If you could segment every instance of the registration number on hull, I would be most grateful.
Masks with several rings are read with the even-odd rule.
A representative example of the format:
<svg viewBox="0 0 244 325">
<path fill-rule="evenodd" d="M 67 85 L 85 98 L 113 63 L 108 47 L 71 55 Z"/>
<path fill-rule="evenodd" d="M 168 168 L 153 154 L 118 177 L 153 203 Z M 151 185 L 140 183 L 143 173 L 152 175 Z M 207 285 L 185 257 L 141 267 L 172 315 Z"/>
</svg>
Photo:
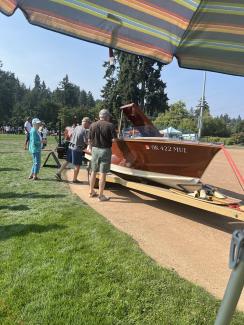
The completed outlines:
<svg viewBox="0 0 244 325">
<path fill-rule="evenodd" d="M 151 145 L 145 145 L 145 147 L 147 150 L 160 151 L 168 152 L 179 153 L 187 153 L 187 148 L 185 147 L 174 146 L 164 145 L 157 145 L 153 144 Z"/>
</svg>

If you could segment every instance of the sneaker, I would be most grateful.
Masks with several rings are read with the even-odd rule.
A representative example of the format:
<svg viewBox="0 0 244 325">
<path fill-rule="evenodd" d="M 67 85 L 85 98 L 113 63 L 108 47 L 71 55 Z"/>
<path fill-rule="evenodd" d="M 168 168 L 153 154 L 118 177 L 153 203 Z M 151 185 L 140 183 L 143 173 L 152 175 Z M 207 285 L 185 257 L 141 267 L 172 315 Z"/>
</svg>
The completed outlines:
<svg viewBox="0 0 244 325">
<path fill-rule="evenodd" d="M 56 173 L 55 176 L 56 180 L 61 181 L 62 181 L 62 178 L 60 174 L 58 173 Z"/>
<path fill-rule="evenodd" d="M 89 193 L 89 197 L 91 198 L 99 196 L 98 195 L 95 191 L 91 193 Z"/>
<path fill-rule="evenodd" d="M 110 197 L 105 197 L 107 196 L 103 195 L 98 197 L 98 201 L 101 202 L 109 201 L 110 199 Z"/>
<path fill-rule="evenodd" d="M 73 180 L 72 183 L 77 184 L 82 184 L 84 182 L 77 180 Z"/>
</svg>

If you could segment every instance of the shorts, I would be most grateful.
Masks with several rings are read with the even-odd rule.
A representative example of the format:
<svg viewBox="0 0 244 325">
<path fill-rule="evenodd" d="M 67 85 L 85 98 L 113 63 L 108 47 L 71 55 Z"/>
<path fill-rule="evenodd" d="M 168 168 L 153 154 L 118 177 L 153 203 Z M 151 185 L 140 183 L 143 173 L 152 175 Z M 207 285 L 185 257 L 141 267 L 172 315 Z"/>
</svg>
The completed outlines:
<svg viewBox="0 0 244 325">
<path fill-rule="evenodd" d="M 67 160 L 68 162 L 73 164 L 74 166 L 78 166 L 82 165 L 83 157 L 83 152 L 75 150 L 68 148 L 67 155 Z"/>
<path fill-rule="evenodd" d="M 111 148 L 101 148 L 93 147 L 92 150 L 91 169 L 92 171 L 96 172 L 107 173 L 110 171 L 111 157 Z"/>
</svg>

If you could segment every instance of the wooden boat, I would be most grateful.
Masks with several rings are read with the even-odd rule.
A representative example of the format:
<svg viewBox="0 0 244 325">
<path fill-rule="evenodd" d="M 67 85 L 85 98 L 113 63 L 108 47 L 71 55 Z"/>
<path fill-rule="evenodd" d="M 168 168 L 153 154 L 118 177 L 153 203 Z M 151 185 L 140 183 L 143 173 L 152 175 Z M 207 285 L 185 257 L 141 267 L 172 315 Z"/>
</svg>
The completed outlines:
<svg viewBox="0 0 244 325">
<path fill-rule="evenodd" d="M 202 186 L 200 179 L 211 161 L 218 151 L 222 149 L 221 145 L 196 142 L 190 142 L 179 140 L 164 138 L 157 129 L 136 104 L 130 104 L 121 107 L 121 116 L 118 139 L 114 141 L 112 147 L 111 172 L 125 179 L 150 183 L 155 183 L 178 189 L 190 191 L 194 191 Z M 132 124 L 135 131 L 140 133 L 140 137 L 134 137 L 126 138 L 122 136 L 122 123 L 124 115 Z M 91 159 L 90 154 L 86 152 L 86 158 Z"/>
</svg>

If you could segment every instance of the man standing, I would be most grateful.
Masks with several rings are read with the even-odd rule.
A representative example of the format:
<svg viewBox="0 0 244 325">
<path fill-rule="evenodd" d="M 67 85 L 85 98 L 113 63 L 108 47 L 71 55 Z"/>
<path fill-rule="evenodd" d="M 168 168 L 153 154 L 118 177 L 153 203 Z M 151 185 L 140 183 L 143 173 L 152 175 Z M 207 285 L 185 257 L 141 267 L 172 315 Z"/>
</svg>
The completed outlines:
<svg viewBox="0 0 244 325">
<path fill-rule="evenodd" d="M 43 122 L 39 129 L 40 135 L 41 133 L 42 141 L 42 149 L 44 149 L 47 145 L 47 139 L 48 131 L 44 122 Z"/>
<path fill-rule="evenodd" d="M 31 117 L 28 117 L 25 123 L 24 124 L 24 130 L 26 137 L 24 149 L 27 150 L 27 149 L 29 145 L 30 133 L 31 127 L 32 129 L 31 121 Z"/>
<path fill-rule="evenodd" d="M 84 154 L 83 151 L 86 148 L 88 140 L 87 137 L 87 129 L 88 129 L 90 125 L 90 121 L 89 117 L 84 117 L 82 120 L 82 125 L 80 125 L 76 126 L 73 132 L 71 137 L 67 154 L 67 161 L 64 162 L 59 170 L 56 174 L 55 177 L 56 179 L 62 181 L 61 174 L 68 164 L 68 163 L 72 163 L 75 167 L 74 170 L 73 179 L 73 183 L 82 183 L 77 179 L 80 168 L 82 164 Z"/>
<path fill-rule="evenodd" d="M 107 201 L 111 198 L 105 196 L 103 193 L 105 185 L 106 179 L 106 175 L 110 170 L 111 158 L 111 154 L 112 140 L 117 138 L 117 136 L 114 125 L 109 122 L 110 118 L 110 114 L 108 110 L 104 109 L 99 112 L 99 121 L 95 122 L 90 126 L 88 144 L 92 147 L 92 151 L 91 170 L 92 170 L 90 184 L 90 192 L 89 196 L 92 197 L 98 196 L 94 190 L 95 181 L 97 172 L 100 172 L 99 185 L 99 192 L 98 201 Z"/>
</svg>

